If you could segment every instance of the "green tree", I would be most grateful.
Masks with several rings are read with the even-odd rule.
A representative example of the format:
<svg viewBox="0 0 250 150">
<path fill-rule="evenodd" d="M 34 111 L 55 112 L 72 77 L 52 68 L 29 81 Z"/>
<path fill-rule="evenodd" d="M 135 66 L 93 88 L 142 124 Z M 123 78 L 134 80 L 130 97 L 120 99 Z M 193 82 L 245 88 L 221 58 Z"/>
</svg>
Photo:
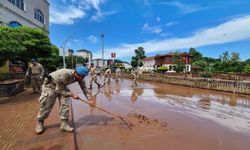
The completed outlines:
<svg viewBox="0 0 250 150">
<path fill-rule="evenodd" d="M 192 66 L 199 67 L 200 67 L 202 71 L 206 70 L 206 68 L 208 65 L 208 63 L 206 61 L 202 60 L 198 60 L 194 62 L 193 61 Z"/>
<path fill-rule="evenodd" d="M 140 68 L 143 64 L 141 60 L 145 58 L 146 58 L 144 48 L 142 47 L 137 47 L 139 48 L 135 49 L 135 56 L 132 56 L 131 60 L 132 58 L 131 63 L 132 67 L 136 67 L 140 66 Z"/>
<path fill-rule="evenodd" d="M 173 63 L 177 65 L 176 66 L 174 69 L 177 73 L 180 73 L 184 71 L 185 65 L 182 59 L 182 54 L 176 51 L 174 55 L 173 56 Z"/>
<path fill-rule="evenodd" d="M 169 70 L 169 68 L 165 66 L 160 66 L 162 67 L 158 67 L 157 70 L 158 72 L 162 72 L 163 75 L 165 75 L 163 74 Z"/>
<path fill-rule="evenodd" d="M 243 72 L 249 74 L 250 74 L 250 64 L 248 64 L 244 66 Z"/>
<path fill-rule="evenodd" d="M 203 59 L 202 56 L 203 55 L 194 48 L 190 48 L 189 50 L 189 54 L 192 55 L 192 60 L 193 62 L 198 61 Z"/>
<path fill-rule="evenodd" d="M 54 45 L 52 45 L 51 52 L 50 56 L 46 57 L 42 57 L 37 60 L 43 65 L 45 69 L 48 73 L 51 72 L 55 71 L 58 67 L 59 68 L 63 66 L 62 59 L 62 58 L 63 57 L 59 56 L 59 49 Z"/>
<path fill-rule="evenodd" d="M 13 28 L 5 27 L 0 27 L 0 50 L 1 60 L 0 64 L 2 64 L 7 60 L 20 60 L 26 63 L 32 58 L 46 57 L 51 55 L 52 45 L 50 42 L 49 38 L 47 33 L 39 29 L 32 28 L 26 27 Z"/>
</svg>

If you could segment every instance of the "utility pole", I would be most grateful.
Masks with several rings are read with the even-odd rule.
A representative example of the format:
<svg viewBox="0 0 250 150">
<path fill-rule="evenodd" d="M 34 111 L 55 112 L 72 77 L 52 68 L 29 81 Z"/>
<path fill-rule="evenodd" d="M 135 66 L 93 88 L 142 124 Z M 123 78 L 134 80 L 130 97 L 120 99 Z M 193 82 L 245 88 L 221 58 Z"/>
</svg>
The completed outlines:
<svg viewBox="0 0 250 150">
<path fill-rule="evenodd" d="M 63 67 L 66 68 L 65 57 L 65 49 L 67 42 L 71 37 L 72 39 L 72 36 L 68 36 L 70 37 L 67 37 L 64 43 L 63 50 Z"/>
<path fill-rule="evenodd" d="M 102 67 L 104 71 L 104 44 L 103 43 L 104 33 L 103 32 L 99 35 L 101 35 L 102 41 Z"/>
</svg>

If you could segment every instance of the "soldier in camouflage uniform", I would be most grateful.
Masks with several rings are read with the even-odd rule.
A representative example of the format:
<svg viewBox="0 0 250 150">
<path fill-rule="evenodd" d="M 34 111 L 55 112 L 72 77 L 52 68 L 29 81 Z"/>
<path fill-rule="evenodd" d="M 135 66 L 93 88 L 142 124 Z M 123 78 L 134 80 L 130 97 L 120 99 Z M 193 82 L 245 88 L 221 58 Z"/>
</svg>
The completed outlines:
<svg viewBox="0 0 250 150">
<path fill-rule="evenodd" d="M 97 78 L 98 74 L 99 76 L 100 74 L 97 70 L 93 63 L 92 62 L 90 69 L 90 88 L 88 89 L 92 89 L 92 83 L 95 82 L 93 83 L 97 84 L 98 88 L 102 87 L 101 86 L 101 85 L 102 84 L 98 83 Z"/>
<path fill-rule="evenodd" d="M 110 68 L 106 68 L 104 75 L 105 76 L 104 81 L 104 86 L 106 84 L 110 84 L 110 79 L 112 74 L 111 73 L 111 69 Z M 107 78 L 107 82 L 106 80 Z"/>
<path fill-rule="evenodd" d="M 116 68 L 115 73 L 116 82 L 120 81 L 119 80 L 118 81 L 119 77 L 122 82 L 121 74 L 121 70 L 118 66 L 118 68 Z"/>
<path fill-rule="evenodd" d="M 84 77 L 88 75 L 88 71 L 89 71 L 86 67 L 82 66 L 77 66 L 76 70 L 68 69 L 61 69 L 56 71 L 49 74 L 49 77 L 45 78 L 42 88 L 42 92 L 40 98 L 39 97 L 40 106 L 40 110 L 37 118 L 38 120 L 36 129 L 36 133 L 38 134 L 42 133 L 44 129 L 43 128 L 44 121 L 49 115 L 54 105 L 57 98 L 59 99 L 60 109 L 60 118 L 62 122 L 60 128 L 61 131 L 72 132 L 73 128 L 69 125 L 68 121 L 69 115 L 69 106 L 70 104 L 69 97 L 72 97 L 74 99 L 79 99 L 79 96 L 73 93 L 68 89 L 67 85 L 72 84 L 70 83 L 78 82 L 84 94 L 89 101 L 90 99 L 89 103 L 92 104 L 93 103 L 87 91 L 86 85 L 84 81 Z"/>
<path fill-rule="evenodd" d="M 31 78 L 31 82 L 34 94 L 35 93 L 40 93 L 41 91 L 42 81 L 44 74 L 44 70 L 43 66 L 34 59 L 31 59 L 31 63 L 27 70 L 25 78 L 26 76 L 26 79 L 29 75 Z"/>
<path fill-rule="evenodd" d="M 137 79 L 139 76 L 138 70 L 136 69 L 132 69 L 131 71 L 131 75 L 133 75 L 133 80 L 132 87 L 137 86 Z"/>
</svg>

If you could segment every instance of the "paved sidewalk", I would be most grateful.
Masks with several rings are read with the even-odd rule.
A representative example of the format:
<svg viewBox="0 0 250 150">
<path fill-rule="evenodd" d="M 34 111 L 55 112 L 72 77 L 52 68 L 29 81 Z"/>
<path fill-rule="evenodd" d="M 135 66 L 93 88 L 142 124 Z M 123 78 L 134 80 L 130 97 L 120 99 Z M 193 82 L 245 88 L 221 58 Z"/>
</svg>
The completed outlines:
<svg viewBox="0 0 250 150">
<path fill-rule="evenodd" d="M 35 131 L 36 123 L 36 118 L 38 111 L 38 107 L 39 103 L 38 102 L 39 94 L 33 94 L 30 87 L 23 92 L 13 97 L 7 99 L 5 98 L 0 99 L 0 102 L 6 101 L 0 104 L 0 145 L 1 149 L 6 150 L 10 149 L 27 150 L 71 150 L 75 149 L 74 138 L 74 133 L 64 133 L 59 131 L 60 123 L 60 119 L 58 114 L 59 110 L 58 103 L 56 103 L 49 117 L 45 122 L 45 132 L 40 135 L 36 135 Z M 72 118 L 70 118 L 71 124 L 72 126 Z"/>
</svg>

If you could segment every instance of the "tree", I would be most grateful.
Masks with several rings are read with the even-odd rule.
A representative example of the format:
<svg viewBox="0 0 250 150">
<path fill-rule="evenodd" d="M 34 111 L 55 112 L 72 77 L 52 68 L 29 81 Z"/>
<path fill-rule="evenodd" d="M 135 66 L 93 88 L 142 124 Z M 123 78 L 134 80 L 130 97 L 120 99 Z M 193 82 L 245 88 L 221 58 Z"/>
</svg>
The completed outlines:
<svg viewBox="0 0 250 150">
<path fill-rule="evenodd" d="M 243 72 L 249 74 L 250 74 L 250 64 L 248 64 L 244 66 Z"/>
<path fill-rule="evenodd" d="M 137 47 L 139 48 L 135 49 L 135 56 L 132 56 L 131 64 L 133 67 L 137 67 L 140 66 L 140 68 L 143 64 L 141 60 L 145 58 L 146 58 L 144 48 L 142 47 Z"/>
<path fill-rule="evenodd" d="M 189 54 L 192 55 L 192 60 L 193 62 L 198 61 L 203 59 L 202 56 L 203 55 L 194 48 L 190 48 L 189 50 Z"/>
<path fill-rule="evenodd" d="M 174 69 L 177 73 L 180 73 L 184 71 L 185 65 L 182 59 L 182 54 L 176 51 L 174 55 L 173 56 L 173 63 L 177 65 L 176 66 Z"/>
<path fill-rule="evenodd" d="M 199 67 L 200 67 L 202 71 L 206 70 L 208 66 L 208 63 L 206 61 L 202 60 L 198 60 L 194 62 L 193 61 L 192 66 Z"/>
<path fill-rule="evenodd" d="M 52 48 L 52 44 L 51 44 L 47 33 L 39 29 L 32 28 L 26 27 L 13 28 L 5 27 L 0 27 L 0 56 L 1 54 L 0 64 L 2 64 L 7 60 L 20 60 L 26 63 L 32 58 L 43 58 L 51 55 Z"/>
<path fill-rule="evenodd" d="M 157 70 L 157 71 L 162 72 L 163 76 L 165 72 L 169 70 L 169 68 L 165 66 L 160 66 L 162 67 L 158 67 Z"/>
<path fill-rule="evenodd" d="M 45 69 L 48 73 L 51 72 L 55 71 L 58 68 L 63 66 L 62 60 L 63 60 L 61 56 L 59 56 L 59 49 L 54 45 L 52 45 L 51 52 L 50 56 L 46 57 L 39 58 L 38 61 L 43 65 Z"/>
<path fill-rule="evenodd" d="M 226 52 L 225 52 L 221 55 L 220 56 L 221 62 L 229 62 L 230 60 L 230 56 L 227 50 Z"/>
</svg>

